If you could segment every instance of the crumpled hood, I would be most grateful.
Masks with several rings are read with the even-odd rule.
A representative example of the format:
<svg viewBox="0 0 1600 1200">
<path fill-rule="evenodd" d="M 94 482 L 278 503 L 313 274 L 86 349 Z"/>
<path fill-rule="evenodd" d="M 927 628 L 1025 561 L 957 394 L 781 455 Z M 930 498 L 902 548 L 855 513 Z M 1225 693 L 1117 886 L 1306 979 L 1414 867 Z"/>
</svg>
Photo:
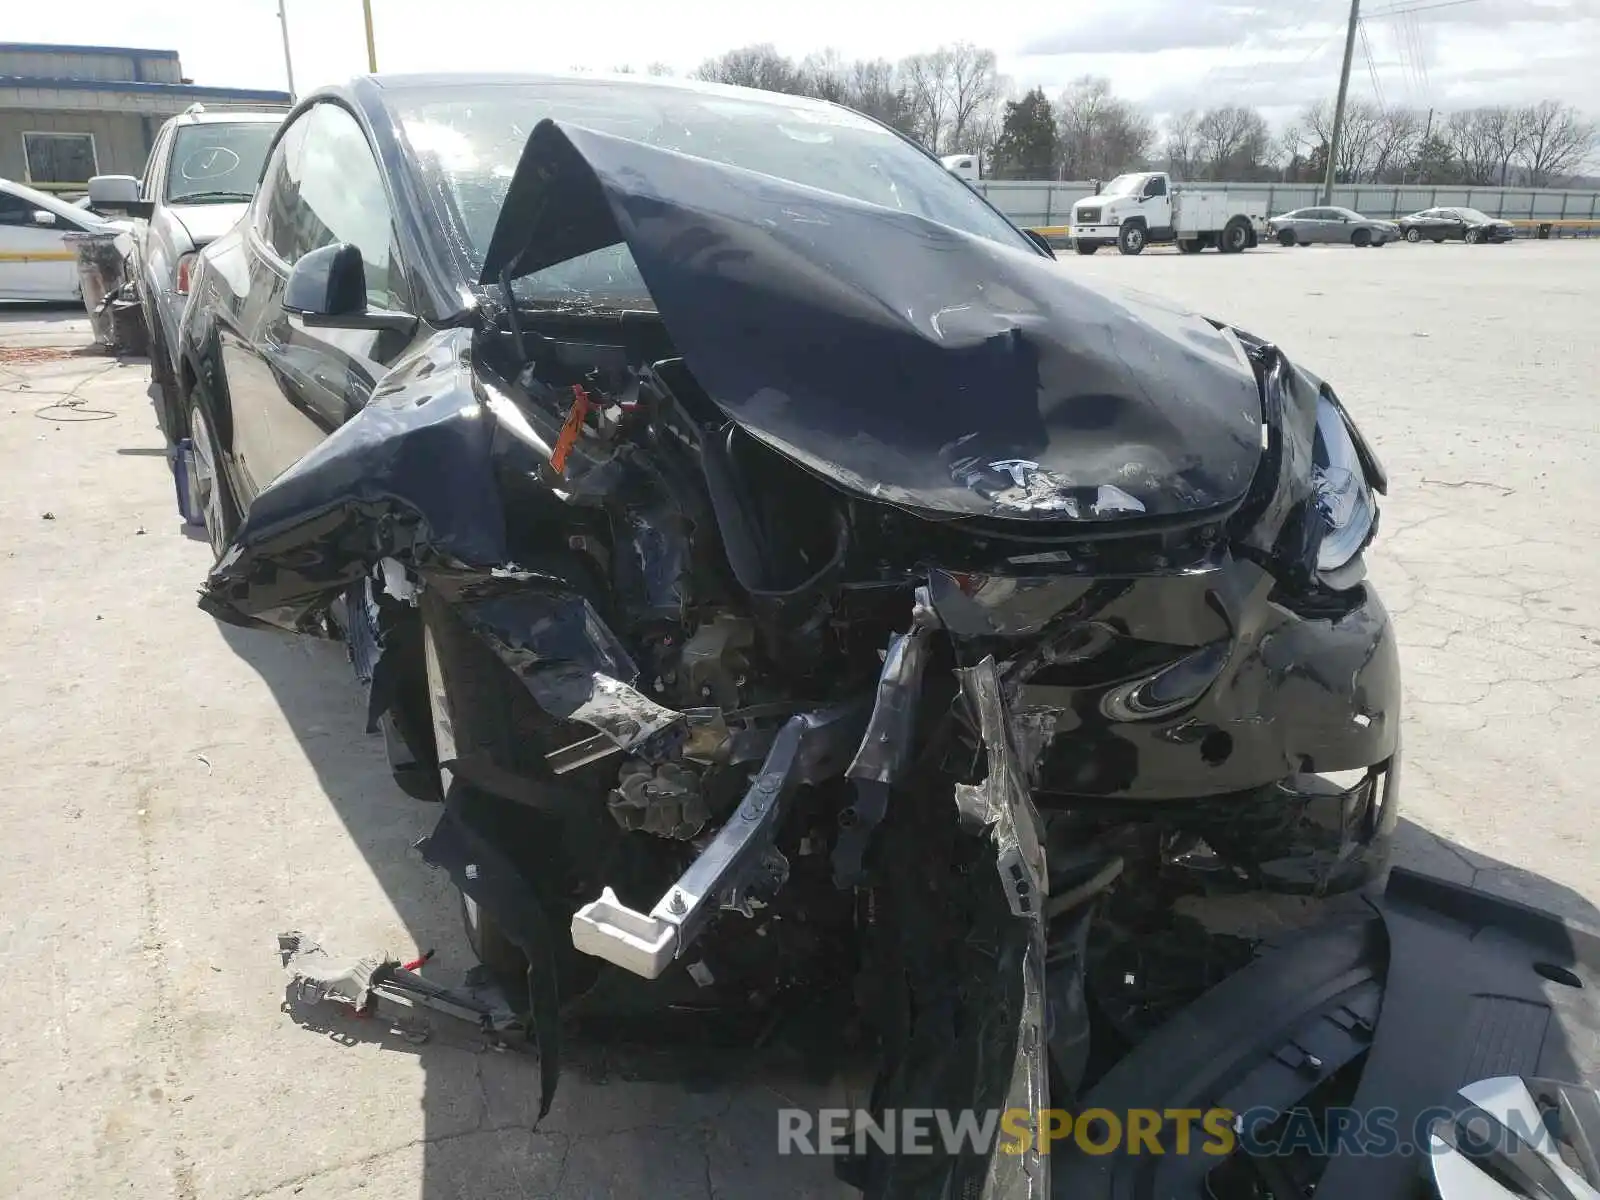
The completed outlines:
<svg viewBox="0 0 1600 1200">
<path fill-rule="evenodd" d="M 195 248 L 201 248 L 216 238 L 227 232 L 242 218 L 248 207 L 248 202 L 235 203 L 177 204 L 167 206 L 172 215 L 183 227 Z"/>
<path fill-rule="evenodd" d="M 548 119 L 531 134 L 507 194 L 482 270 L 484 283 L 523 275 L 624 240 L 675 344 L 699 383 L 727 414 L 755 437 L 846 488 L 919 511 L 994 518 L 1095 521 L 1210 514 L 1243 498 L 1260 458 L 1261 405 L 1256 380 L 1235 341 L 1205 320 L 1154 298 L 1085 284 L 1022 239 L 1005 245 L 900 211 Z"/>
</svg>

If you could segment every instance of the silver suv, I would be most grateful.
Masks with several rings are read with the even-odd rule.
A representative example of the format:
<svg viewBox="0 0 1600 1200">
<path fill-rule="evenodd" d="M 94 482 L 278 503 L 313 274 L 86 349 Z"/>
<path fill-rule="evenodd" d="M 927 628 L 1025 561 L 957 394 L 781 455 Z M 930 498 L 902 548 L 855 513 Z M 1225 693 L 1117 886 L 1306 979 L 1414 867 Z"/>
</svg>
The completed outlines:
<svg viewBox="0 0 1600 1200">
<path fill-rule="evenodd" d="M 90 204 L 97 212 L 125 213 L 134 219 L 132 271 L 136 276 L 149 335 L 152 375 L 161 393 L 160 415 L 164 431 L 175 440 L 183 435 L 183 412 L 173 352 L 198 250 L 233 226 L 246 210 L 283 112 L 211 111 L 196 105 L 161 126 L 141 179 L 130 176 L 97 176 L 89 181 Z"/>
</svg>

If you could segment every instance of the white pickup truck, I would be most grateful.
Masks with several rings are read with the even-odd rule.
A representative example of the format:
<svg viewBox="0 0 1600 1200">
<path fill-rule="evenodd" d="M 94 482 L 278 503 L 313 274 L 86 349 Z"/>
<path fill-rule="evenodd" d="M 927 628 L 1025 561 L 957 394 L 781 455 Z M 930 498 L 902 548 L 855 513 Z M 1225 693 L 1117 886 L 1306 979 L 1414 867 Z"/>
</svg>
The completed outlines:
<svg viewBox="0 0 1600 1200">
<path fill-rule="evenodd" d="M 1176 243 L 1182 253 L 1196 253 L 1211 245 L 1228 254 L 1256 246 L 1265 229 L 1267 210 L 1266 200 L 1175 186 L 1164 171 L 1122 174 L 1100 189 L 1099 194 L 1074 203 L 1069 234 L 1078 254 L 1092 254 L 1102 246 L 1116 245 L 1122 254 L 1137 255 L 1149 244 Z"/>
</svg>

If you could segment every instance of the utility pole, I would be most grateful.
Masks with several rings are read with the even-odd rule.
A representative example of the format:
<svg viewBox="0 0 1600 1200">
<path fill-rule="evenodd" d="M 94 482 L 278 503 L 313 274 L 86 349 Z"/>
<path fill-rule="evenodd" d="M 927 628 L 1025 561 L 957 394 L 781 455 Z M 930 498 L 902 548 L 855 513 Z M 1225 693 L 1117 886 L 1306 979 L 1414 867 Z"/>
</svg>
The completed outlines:
<svg viewBox="0 0 1600 1200">
<path fill-rule="evenodd" d="M 371 0 L 363 0 L 363 10 L 365 25 L 366 42 L 369 72 L 377 73 L 377 66 Z M 1348 77 L 1348 60 L 1347 62 L 1346 74 Z"/>
<path fill-rule="evenodd" d="M 287 87 L 292 103 L 296 97 L 285 5 L 286 0 L 279 0 L 278 7 L 278 17 L 280 22 L 284 57 L 287 79 Z"/>
<path fill-rule="evenodd" d="M 1333 187 L 1335 182 L 1342 127 L 1352 63 L 1353 51 L 1360 18 L 1359 10 L 1360 0 L 1352 0 L 1333 123 L 1328 152 L 1324 184 L 1321 202 L 1324 206 L 1331 204 Z"/>
</svg>

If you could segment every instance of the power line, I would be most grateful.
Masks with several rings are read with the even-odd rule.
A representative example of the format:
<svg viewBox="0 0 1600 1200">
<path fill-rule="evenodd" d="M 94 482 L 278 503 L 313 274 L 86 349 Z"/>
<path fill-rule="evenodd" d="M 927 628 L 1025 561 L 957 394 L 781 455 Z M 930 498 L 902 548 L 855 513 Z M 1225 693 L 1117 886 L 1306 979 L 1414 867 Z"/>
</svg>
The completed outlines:
<svg viewBox="0 0 1600 1200">
<path fill-rule="evenodd" d="M 1371 10 L 1363 14 L 1368 19 L 1377 18 L 1400 17 L 1408 14 L 1456 7 L 1479 2 L 1479 0 L 1424 0 L 1419 3 L 1406 3 L 1396 4 L 1383 8 Z"/>
<path fill-rule="evenodd" d="M 1358 29 L 1364 58 L 1367 66 L 1375 97 L 1380 108 L 1387 108 L 1379 78 L 1377 69 L 1366 27 L 1365 21 L 1361 21 Z"/>
</svg>

